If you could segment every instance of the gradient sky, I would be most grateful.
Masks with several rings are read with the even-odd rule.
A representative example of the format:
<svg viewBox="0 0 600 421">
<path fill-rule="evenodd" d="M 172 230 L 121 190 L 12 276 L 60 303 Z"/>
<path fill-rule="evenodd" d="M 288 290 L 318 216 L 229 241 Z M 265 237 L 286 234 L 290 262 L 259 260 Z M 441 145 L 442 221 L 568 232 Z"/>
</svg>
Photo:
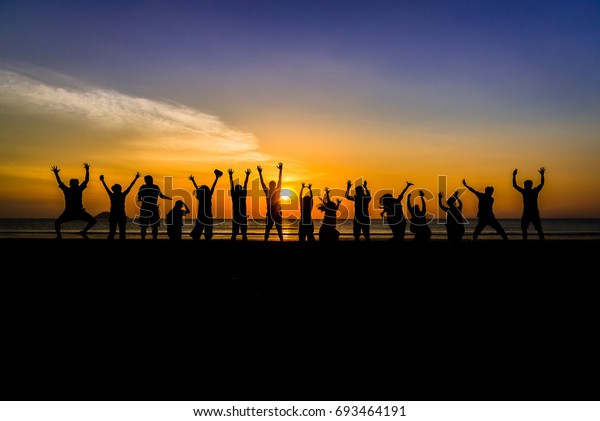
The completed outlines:
<svg viewBox="0 0 600 421">
<path fill-rule="evenodd" d="M 166 193 L 182 197 L 193 207 L 191 173 L 200 184 L 212 184 L 214 168 L 233 168 L 237 177 L 261 164 L 267 182 L 277 176 L 276 163 L 284 162 L 284 186 L 298 193 L 302 181 L 321 189 L 328 185 L 335 193 L 343 191 L 346 180 L 366 179 L 373 193 L 400 192 L 408 179 L 433 198 L 441 188 L 449 194 L 460 186 L 463 178 L 477 190 L 494 185 L 496 216 L 506 218 L 521 216 L 521 196 L 511 185 L 512 169 L 519 168 L 518 183 L 530 178 L 537 186 L 540 166 L 546 166 L 546 185 L 540 196 L 541 217 L 600 217 L 600 2 L 596 1 L 336 1 L 330 0 L 106 1 L 2 0 L 0 8 L 0 217 L 57 217 L 65 203 L 50 168 L 56 164 L 64 181 L 84 177 L 83 161 L 91 163 L 91 180 L 83 202 L 92 215 L 109 209 L 108 197 L 97 177 L 103 173 L 109 186 L 117 182 L 126 187 L 137 171 L 152 175 Z M 476 214 L 476 199 L 468 192 L 463 195 L 466 217 Z M 137 215 L 135 196 L 140 179 L 128 199 L 128 216 Z M 230 212 L 225 198 L 217 203 L 217 215 Z M 218 182 L 217 189 L 228 188 L 227 175 Z M 437 212 L 436 200 L 429 201 L 429 210 Z M 374 200 L 372 215 L 380 213 Z"/>
</svg>

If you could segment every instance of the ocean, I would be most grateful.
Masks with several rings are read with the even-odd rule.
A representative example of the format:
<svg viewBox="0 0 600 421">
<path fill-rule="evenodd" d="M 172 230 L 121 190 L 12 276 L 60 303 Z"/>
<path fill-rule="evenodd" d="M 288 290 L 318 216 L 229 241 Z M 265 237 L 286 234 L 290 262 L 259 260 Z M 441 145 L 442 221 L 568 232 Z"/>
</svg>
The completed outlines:
<svg viewBox="0 0 600 421">
<path fill-rule="evenodd" d="M 543 219 L 542 224 L 546 239 L 553 240 L 600 240 L 600 219 Z M 18 218 L 0 218 L 0 238 L 51 238 L 55 236 L 53 218 L 40 218 L 36 219 Z M 371 227 L 371 236 L 373 240 L 387 239 L 391 237 L 391 231 L 385 220 L 373 217 Z M 499 221 L 510 239 L 521 239 L 520 219 L 500 219 Z M 230 239 L 231 227 L 231 221 L 227 219 L 215 219 L 214 239 Z M 105 239 L 109 231 L 108 219 L 99 218 L 97 223 L 88 233 L 90 239 Z M 250 240 L 263 240 L 265 220 L 250 220 L 248 234 Z M 289 241 L 296 241 L 298 237 L 298 220 L 284 220 L 283 228 L 284 240 Z M 85 226 L 85 222 L 76 221 L 63 224 L 62 233 L 64 238 L 75 237 L 81 238 L 77 233 Z M 444 224 L 435 220 L 430 223 L 433 240 L 446 240 L 446 233 Z M 352 239 L 352 220 L 346 220 L 337 224 L 341 235 L 340 240 Z M 140 239 L 140 228 L 133 220 L 129 220 L 127 226 L 127 239 Z M 499 235 L 491 228 L 486 227 L 480 237 L 481 240 L 490 239 L 500 239 Z M 194 218 L 186 218 L 183 238 L 191 240 L 189 235 L 194 223 Z M 466 226 L 465 239 L 470 239 L 477 220 L 471 220 Z M 167 238 L 166 226 L 163 220 L 159 229 L 159 238 Z M 531 224 L 528 231 L 530 240 L 538 240 L 538 235 Z M 277 232 L 273 229 L 269 240 L 277 241 Z M 315 235 L 318 235 L 320 220 L 315 220 Z M 411 240 L 413 235 L 407 228 L 405 240 Z"/>
</svg>

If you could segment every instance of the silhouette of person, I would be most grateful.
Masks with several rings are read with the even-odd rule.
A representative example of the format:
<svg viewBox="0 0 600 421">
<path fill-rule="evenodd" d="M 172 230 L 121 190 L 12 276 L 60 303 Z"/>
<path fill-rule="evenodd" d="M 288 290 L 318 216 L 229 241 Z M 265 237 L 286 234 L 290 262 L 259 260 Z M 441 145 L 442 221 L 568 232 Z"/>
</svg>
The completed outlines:
<svg viewBox="0 0 600 421">
<path fill-rule="evenodd" d="M 397 241 L 401 241 L 404 239 L 407 223 L 402 206 L 402 201 L 405 193 L 413 183 L 407 182 L 405 187 L 401 193 L 395 199 L 389 192 L 380 197 L 380 206 L 382 209 L 380 216 L 386 218 L 386 221 L 392 232 L 392 238 L 389 240 Z"/>
<path fill-rule="evenodd" d="M 491 186 L 487 186 L 484 191 L 484 193 L 478 191 L 467 185 L 467 184 L 464 178 L 462 182 L 465 187 L 474 194 L 475 194 L 478 199 L 478 213 L 477 211 L 478 222 L 473 233 L 473 241 L 476 241 L 478 237 L 485 227 L 489 225 L 491 227 L 501 236 L 503 240 L 509 240 L 504 230 L 501 225 L 497 220 L 494 214 L 493 209 L 494 198 L 492 196 L 495 189 Z"/>
<path fill-rule="evenodd" d="M 348 179 L 345 197 L 346 199 L 354 202 L 353 230 L 353 234 L 355 241 L 359 241 L 361 233 L 368 242 L 370 239 L 370 229 L 371 219 L 369 213 L 369 204 L 371 200 L 371 195 L 367 187 L 367 183 L 365 180 L 362 186 L 357 186 L 354 197 L 350 195 L 350 189 L 353 183 Z"/>
<path fill-rule="evenodd" d="M 236 240 L 239 233 L 241 232 L 243 242 L 248 240 L 247 234 L 248 226 L 247 203 L 246 204 L 247 195 L 247 187 L 249 176 L 252 171 L 248 168 L 245 172 L 246 176 L 243 186 L 239 184 L 234 186 L 233 177 L 234 170 L 230 169 L 228 171 L 230 183 L 232 202 L 232 231 L 231 240 Z"/>
<path fill-rule="evenodd" d="M 104 187 L 108 194 L 110 201 L 109 224 L 109 229 L 108 240 L 114 240 L 118 226 L 119 234 L 119 240 L 126 240 L 126 225 L 127 219 L 125 207 L 125 203 L 126 197 L 141 174 L 137 172 L 133 180 L 125 191 L 122 191 L 122 186 L 119 184 L 114 184 L 110 189 L 105 182 L 105 178 L 104 175 L 100 175 L 100 179 Z"/>
<path fill-rule="evenodd" d="M 438 205 L 441 210 L 446 213 L 446 221 L 445 223 L 448 241 L 451 246 L 461 241 L 465 233 L 464 220 L 462 212 L 463 204 L 458 195 L 458 191 L 455 191 L 451 197 L 447 199 L 445 206 L 443 203 L 444 192 L 439 192 L 438 197 Z"/>
<path fill-rule="evenodd" d="M 63 191 L 65 202 L 65 208 L 55 221 L 55 230 L 57 239 L 62 239 L 61 228 L 62 224 L 67 222 L 79 220 L 87 222 L 86 226 L 79 233 L 84 239 L 88 239 L 87 233 L 97 222 L 95 218 L 84 209 L 83 204 L 83 192 L 87 187 L 89 180 L 89 171 L 90 165 L 84 162 L 85 174 L 85 180 L 80 184 L 78 179 L 70 179 L 68 187 L 61 180 L 59 175 L 60 169 L 55 165 L 51 169 L 55 176 L 58 183 L 58 187 Z"/>
<path fill-rule="evenodd" d="M 300 213 L 301 213 L 299 229 L 298 233 L 300 242 L 315 242 L 314 229 L 314 224 L 312 216 L 313 202 L 312 184 L 308 184 L 309 195 L 303 196 L 303 191 L 306 186 L 303 182 L 301 185 L 300 198 Z"/>
<path fill-rule="evenodd" d="M 527 231 L 530 223 L 533 225 L 537 232 L 540 240 L 544 240 L 544 235 L 539 214 L 538 201 L 539 194 L 545 183 L 545 168 L 541 167 L 539 171 L 541 175 L 541 179 L 540 183 L 537 187 L 533 187 L 533 180 L 525 180 L 522 187 L 518 186 L 516 179 L 517 169 L 513 171 L 512 183 L 514 188 L 521 193 L 523 200 L 523 211 L 521 219 L 521 228 L 523 240 L 528 240 L 528 235 Z"/>
<path fill-rule="evenodd" d="M 339 239 L 340 233 L 336 228 L 337 224 L 337 212 L 341 203 L 341 199 L 336 199 L 335 202 L 330 199 L 330 190 L 326 186 L 325 191 L 324 198 L 319 198 L 321 201 L 317 208 L 324 213 L 319 230 L 319 242 L 327 244 L 335 243 Z"/>
<path fill-rule="evenodd" d="M 426 207 L 426 203 L 423 190 L 419 190 L 419 195 L 421 199 L 421 207 L 415 203 L 414 206 L 411 202 L 411 194 L 409 193 L 407 197 L 407 206 L 410 216 L 410 230 L 414 235 L 413 240 L 416 242 L 423 243 L 430 240 L 432 233 L 426 217 L 427 212 Z"/>
<path fill-rule="evenodd" d="M 267 203 L 267 214 L 265 231 L 264 236 L 264 241 L 268 241 L 271 229 L 275 226 L 279 240 L 283 242 L 282 218 L 281 205 L 280 200 L 281 188 L 282 172 L 283 164 L 280 162 L 277 166 L 279 171 L 278 182 L 270 180 L 268 188 L 264 181 L 261 166 L 257 166 L 263 191 L 265 192 Z"/>
<path fill-rule="evenodd" d="M 206 185 L 198 186 L 193 175 L 188 177 L 192 182 L 195 188 L 195 194 L 198 201 L 198 211 L 195 224 L 190 234 L 193 240 L 197 241 L 204 235 L 205 240 L 211 240 L 213 236 L 213 232 L 214 222 L 212 210 L 212 199 L 215 187 L 219 178 L 223 175 L 222 171 L 216 169 L 214 170 L 215 178 L 213 183 L 210 188 Z"/>
<path fill-rule="evenodd" d="M 141 202 L 140 209 L 140 214 L 138 220 L 140 227 L 141 240 L 145 240 L 148 227 L 151 227 L 152 236 L 153 240 L 157 240 L 160 223 L 160 212 L 158 204 L 158 199 L 161 198 L 165 200 L 171 200 L 173 199 L 163 194 L 158 185 L 154 184 L 153 177 L 147 174 L 144 178 L 145 184 L 141 185 L 137 194 L 137 201 Z"/>
<path fill-rule="evenodd" d="M 190 213 L 190 210 L 185 203 L 181 200 L 177 200 L 173 208 L 167 213 L 166 220 L 167 230 L 167 234 L 170 240 L 174 241 L 178 241 L 182 239 L 182 235 L 183 223 L 184 217 Z"/>
</svg>

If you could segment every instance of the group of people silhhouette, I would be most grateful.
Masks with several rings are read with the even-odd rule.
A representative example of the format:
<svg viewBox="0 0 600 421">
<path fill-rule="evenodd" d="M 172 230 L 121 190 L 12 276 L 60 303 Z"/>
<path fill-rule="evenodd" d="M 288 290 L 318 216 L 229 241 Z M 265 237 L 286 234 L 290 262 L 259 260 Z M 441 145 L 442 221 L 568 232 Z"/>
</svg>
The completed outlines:
<svg viewBox="0 0 600 421">
<path fill-rule="evenodd" d="M 390 228 L 393 241 L 404 241 L 407 225 L 415 242 L 426 243 L 431 239 L 432 233 L 429 223 L 424 190 L 419 191 L 419 200 L 412 201 L 410 192 L 407 196 L 407 215 L 404 214 L 402 203 L 405 194 L 413 183 L 408 182 L 397 198 L 387 192 L 380 199 L 381 216 Z M 79 220 L 88 222 L 79 234 L 85 239 L 89 239 L 87 233 L 98 222 L 83 206 L 83 193 L 89 182 L 89 164 L 84 162 L 85 178 L 81 184 L 78 179 L 71 179 L 68 186 L 63 183 L 59 175 L 60 170 L 56 165 L 51 168 L 64 195 L 65 208 L 55 221 L 56 239 L 62 238 L 61 227 L 63 223 Z M 145 239 L 149 227 L 154 241 L 158 237 L 160 222 L 158 199 L 170 200 L 155 183 L 151 175 L 146 175 L 137 193 L 137 200 L 140 204 L 138 221 L 141 239 Z M 194 240 L 212 240 L 214 223 L 212 198 L 219 178 L 223 175 L 222 171 L 214 169 L 215 178 L 211 186 L 197 184 L 193 174 L 187 178 L 193 183 L 198 209 L 194 226 L 189 235 Z M 541 175 L 541 183 L 534 188 L 532 180 L 525 180 L 522 187 L 516 182 L 517 169 L 513 170 L 512 185 L 522 195 L 523 211 L 521 218 L 521 230 L 524 241 L 528 239 L 528 228 L 531 223 L 542 241 L 544 237 L 538 205 L 538 196 L 545 183 L 545 168 L 541 167 L 539 171 Z M 268 185 L 264 182 L 262 166 L 257 166 L 261 185 L 266 197 L 266 218 L 264 241 L 268 241 L 272 228 L 276 230 L 279 241 L 283 241 L 281 190 L 283 163 L 278 163 L 278 181 L 271 180 Z M 126 239 L 126 224 L 125 199 L 141 175 L 139 171 L 124 191 L 119 183 L 108 188 L 104 175 L 100 175 L 100 180 L 109 197 L 110 203 L 108 240 L 113 240 L 118 232 L 120 241 Z M 362 237 L 366 241 L 370 240 L 371 219 L 369 209 L 372 198 L 366 182 L 356 186 L 354 195 L 349 194 L 353 183 L 348 180 L 344 198 L 353 203 L 353 217 L 352 234 L 356 242 Z M 229 169 L 230 192 L 232 200 L 232 227 L 231 240 L 236 240 L 240 233 L 243 241 L 248 239 L 247 188 L 250 169 L 246 169 L 244 183 L 234 185 L 233 170 Z M 495 216 L 493 209 L 493 186 L 486 186 L 483 193 L 474 189 L 463 179 L 462 184 L 478 198 L 477 224 L 474 229 L 472 238 L 475 242 L 485 227 L 492 227 L 503 240 L 508 240 L 507 234 Z M 438 207 L 447 215 L 445 224 L 449 244 L 460 243 L 464 237 L 466 220 L 463 215 L 463 204 L 457 190 L 444 202 L 444 192 L 438 193 Z M 317 209 L 324 213 L 318 233 L 319 241 L 328 244 L 334 243 L 339 239 L 340 233 L 337 228 L 337 217 L 341 199 L 331 200 L 330 190 L 326 187 Z M 313 202 L 312 184 L 302 183 L 300 193 L 300 218 L 298 232 L 298 242 L 316 242 L 312 216 Z M 167 234 L 172 241 L 182 240 L 184 217 L 191 212 L 183 200 L 178 200 L 166 216 Z M 306 188 L 309 194 L 303 194 Z"/>
</svg>

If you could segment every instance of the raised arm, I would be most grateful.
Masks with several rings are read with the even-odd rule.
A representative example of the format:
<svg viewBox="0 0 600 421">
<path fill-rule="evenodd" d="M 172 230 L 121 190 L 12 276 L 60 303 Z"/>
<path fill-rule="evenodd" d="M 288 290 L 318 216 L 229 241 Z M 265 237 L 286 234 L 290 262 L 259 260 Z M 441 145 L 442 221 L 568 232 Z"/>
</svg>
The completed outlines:
<svg viewBox="0 0 600 421">
<path fill-rule="evenodd" d="M 522 190 L 524 189 L 519 186 L 518 186 L 516 178 L 518 171 L 517 169 L 514 169 L 512 177 L 512 184 L 515 189 L 520 192 L 524 191 Z"/>
<path fill-rule="evenodd" d="M 99 178 L 108 194 L 110 197 L 112 194 L 112 192 L 108 187 L 105 182 L 105 180 L 104 175 L 100 175 L 100 177 Z"/>
<path fill-rule="evenodd" d="M 419 192 L 420 196 L 422 205 L 421 209 L 423 217 L 424 216 L 425 216 L 427 212 L 426 206 L 426 202 L 424 197 L 424 193 L 422 190 Z"/>
<path fill-rule="evenodd" d="M 56 166 L 52 166 L 51 170 L 54 174 L 60 188 L 66 188 L 66 186 L 61 180 L 59 174 L 60 169 Z"/>
<path fill-rule="evenodd" d="M 299 194 L 299 198 L 301 202 L 303 196 L 303 192 L 305 188 L 305 184 L 303 181 L 301 184 L 301 189 Z"/>
<path fill-rule="evenodd" d="M 227 172 L 228 172 L 229 176 L 230 186 L 230 190 L 233 195 L 234 190 L 233 173 L 234 173 L 233 169 L 229 168 Z"/>
<path fill-rule="evenodd" d="M 257 166 L 257 171 L 259 172 L 260 182 L 265 194 L 268 194 L 268 189 L 264 181 L 262 173 L 262 168 L 259 164 L 259 166 Z"/>
<path fill-rule="evenodd" d="M 441 210 L 445 212 L 446 212 L 450 209 L 444 205 L 442 199 L 444 195 L 444 193 L 443 192 L 439 192 L 438 195 L 438 205 Z"/>
<path fill-rule="evenodd" d="M 215 179 L 211 187 L 210 191 L 210 195 L 212 196 L 214 192 L 215 187 L 219 178 L 221 177 L 222 173 L 222 172 L 218 171 L 220 172 L 215 171 Z"/>
<path fill-rule="evenodd" d="M 82 190 L 83 189 L 86 188 L 89 181 L 89 172 L 90 164 L 88 163 L 83 163 L 83 165 L 86 171 L 84 180 L 81 184 L 80 186 Z"/>
<path fill-rule="evenodd" d="M 544 185 L 545 181 L 545 167 L 541 167 L 539 170 L 539 171 L 541 175 L 541 181 L 540 183 L 537 187 L 538 190 L 541 190 Z"/>
<path fill-rule="evenodd" d="M 349 200 L 353 200 L 355 199 L 351 196 L 350 195 L 350 189 L 352 185 L 352 183 L 349 179 L 347 182 L 347 188 L 344 197 Z"/>
<path fill-rule="evenodd" d="M 126 195 L 129 193 L 136 182 L 141 176 L 141 174 L 140 172 L 136 172 L 136 174 L 134 178 L 130 184 L 127 188 L 123 193 Z"/>
<path fill-rule="evenodd" d="M 191 180 L 196 190 L 198 189 L 198 187 L 196 183 L 195 178 L 193 175 L 191 175 L 187 178 L 190 180 Z"/>
<path fill-rule="evenodd" d="M 462 182 L 463 185 L 470 191 L 474 194 L 476 195 L 479 193 L 476 190 L 469 186 L 467 184 L 465 179 L 463 179 Z"/>
<path fill-rule="evenodd" d="M 308 185 L 309 195 L 312 200 L 313 197 L 312 184 L 309 183 Z"/>
<path fill-rule="evenodd" d="M 398 200 L 402 200 L 405 194 L 409 187 L 413 185 L 414 184 L 407 181 L 406 184 L 405 188 L 402 191 L 398 197 Z"/>
<path fill-rule="evenodd" d="M 366 196 L 369 197 L 371 196 L 370 192 L 367 187 L 367 183 L 366 179 L 363 183 L 363 185 L 365 193 Z"/>
<path fill-rule="evenodd" d="M 251 169 L 249 168 L 245 171 L 246 177 L 245 175 L 245 180 L 243 185 L 243 189 L 246 190 L 247 190 L 247 186 L 249 178 L 250 172 L 251 174 Z"/>
<path fill-rule="evenodd" d="M 281 189 L 282 177 L 282 175 L 283 163 L 280 162 L 277 166 L 278 170 L 279 170 L 277 188 L 278 190 Z"/>
<path fill-rule="evenodd" d="M 413 215 L 414 217 L 414 207 L 411 202 L 411 194 L 410 192 L 407 196 L 407 209 L 412 217 Z"/>
<path fill-rule="evenodd" d="M 463 206 L 463 202 L 461 200 L 459 196 L 459 192 L 457 191 L 456 190 L 453 194 L 454 198 L 455 197 L 457 205 L 457 208 L 460 210 L 458 211 L 462 211 Z"/>
</svg>

